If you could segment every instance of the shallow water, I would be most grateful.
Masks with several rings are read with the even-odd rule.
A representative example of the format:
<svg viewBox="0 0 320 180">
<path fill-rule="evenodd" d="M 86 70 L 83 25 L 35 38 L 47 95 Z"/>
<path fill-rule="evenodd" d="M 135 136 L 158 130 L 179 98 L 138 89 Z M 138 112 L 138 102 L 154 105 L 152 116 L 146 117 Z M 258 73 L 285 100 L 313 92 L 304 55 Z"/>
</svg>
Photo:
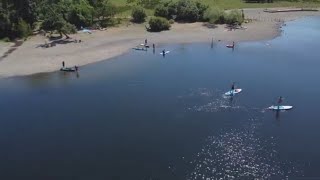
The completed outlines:
<svg viewBox="0 0 320 180">
<path fill-rule="evenodd" d="M 0 170 L 0 179 L 142 179 L 207 179 L 283 179 L 297 177 L 320 177 L 320 146 L 318 142 L 320 135 L 320 126 L 318 108 L 320 84 L 319 58 L 320 18 L 312 17 L 286 23 L 281 37 L 269 41 L 241 43 L 233 50 L 225 48 L 225 43 L 203 44 L 160 46 L 156 53 L 133 51 L 108 61 L 81 67 L 79 74 L 55 72 L 0 80 Z M 275 113 L 264 109 L 274 103 L 279 95 L 286 97 L 284 103 L 295 107 L 292 111 Z M 233 81 L 244 91 L 232 99 L 223 97 L 223 93 L 228 91 Z M 165 58 L 158 54 L 164 48 L 171 51 Z"/>
</svg>

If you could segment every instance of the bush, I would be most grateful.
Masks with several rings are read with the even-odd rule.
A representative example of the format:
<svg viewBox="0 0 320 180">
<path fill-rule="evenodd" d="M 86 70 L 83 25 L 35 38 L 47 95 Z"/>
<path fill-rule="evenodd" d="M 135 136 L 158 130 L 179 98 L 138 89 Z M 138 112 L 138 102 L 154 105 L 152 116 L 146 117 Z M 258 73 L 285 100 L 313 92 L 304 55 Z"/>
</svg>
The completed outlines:
<svg viewBox="0 0 320 180">
<path fill-rule="evenodd" d="M 199 20 L 204 21 L 204 14 L 209 7 L 208 5 L 201 4 L 200 2 L 196 2 L 196 5 L 199 11 Z"/>
<path fill-rule="evenodd" d="M 27 22 L 22 19 L 19 19 L 18 22 L 16 29 L 17 36 L 21 38 L 28 37 L 30 34 L 31 36 L 32 31 L 30 26 Z"/>
<path fill-rule="evenodd" d="M 204 20 L 207 21 L 212 24 L 223 24 L 225 21 L 225 12 L 223 10 L 216 8 L 209 8 L 211 9 L 207 9 L 204 14 Z"/>
<path fill-rule="evenodd" d="M 199 9 L 197 7 L 195 2 L 191 0 L 179 0 L 177 4 L 177 20 L 183 21 L 194 22 L 198 20 L 199 20 Z"/>
<path fill-rule="evenodd" d="M 174 24 L 175 21 L 172 19 L 170 19 L 169 22 L 170 24 Z"/>
<path fill-rule="evenodd" d="M 152 17 L 149 21 L 149 23 L 150 31 L 155 32 L 159 32 L 165 30 L 169 30 L 171 26 L 168 20 L 162 17 Z"/>
<path fill-rule="evenodd" d="M 134 7 L 132 11 L 133 22 L 140 23 L 144 22 L 146 17 L 147 17 L 145 10 L 141 7 Z"/>
<path fill-rule="evenodd" d="M 160 5 L 156 7 L 155 10 L 154 15 L 157 16 L 167 18 L 167 19 L 170 18 L 169 15 L 168 7 L 167 7 L 163 5 Z"/>
<path fill-rule="evenodd" d="M 6 37 L 0 40 L 1 41 L 6 42 L 10 42 L 11 41 L 10 38 Z"/>
<path fill-rule="evenodd" d="M 177 15 L 177 2 L 170 2 L 164 5 L 168 8 L 168 14 L 169 18 L 173 18 L 174 15 Z"/>
<path fill-rule="evenodd" d="M 170 2 L 166 3 L 163 5 L 166 9 L 168 12 L 167 18 L 172 18 L 175 16 L 176 16 L 176 20 L 181 21 L 194 22 L 199 20 L 203 20 L 204 13 L 208 8 L 208 6 L 192 0 L 180 0 L 177 2 Z"/>
<path fill-rule="evenodd" d="M 238 10 L 233 10 L 229 12 L 225 17 L 225 22 L 228 24 L 242 24 L 244 20 L 243 17 L 242 13 Z"/>
<path fill-rule="evenodd" d="M 93 8 L 85 1 L 80 1 L 80 2 L 70 7 L 70 11 L 68 15 L 67 20 L 69 23 L 74 24 L 77 28 L 91 26 L 92 24 L 92 14 Z"/>
</svg>

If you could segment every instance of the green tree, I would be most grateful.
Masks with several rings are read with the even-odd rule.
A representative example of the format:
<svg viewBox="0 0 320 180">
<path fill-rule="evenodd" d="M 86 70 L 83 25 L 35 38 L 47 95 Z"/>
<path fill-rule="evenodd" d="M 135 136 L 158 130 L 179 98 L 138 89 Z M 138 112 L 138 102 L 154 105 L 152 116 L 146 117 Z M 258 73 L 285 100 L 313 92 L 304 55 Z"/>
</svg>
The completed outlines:
<svg viewBox="0 0 320 180">
<path fill-rule="evenodd" d="M 165 30 L 169 30 L 171 26 L 168 20 L 162 17 L 152 17 L 149 21 L 149 28 L 150 28 L 149 30 L 153 32 L 159 32 Z"/>
<path fill-rule="evenodd" d="M 222 10 L 218 8 L 209 8 L 211 9 L 207 9 L 204 14 L 204 20 L 205 20 L 212 24 L 221 23 L 221 24 L 225 22 L 225 12 Z"/>
<path fill-rule="evenodd" d="M 156 16 L 163 17 L 169 19 L 170 19 L 168 8 L 168 7 L 162 4 L 158 6 L 155 8 L 155 10 L 154 15 Z"/>
<path fill-rule="evenodd" d="M 231 10 L 225 17 L 225 22 L 228 24 L 242 24 L 244 20 L 242 14 L 239 10 Z"/>
<path fill-rule="evenodd" d="M 195 2 L 191 0 L 179 0 L 177 6 L 177 20 L 183 21 L 187 21 L 194 22 L 198 20 L 199 20 L 199 9 L 197 7 Z"/>
<path fill-rule="evenodd" d="M 89 4 L 87 0 L 78 0 L 78 3 L 74 3 L 70 8 L 69 6 L 69 11 L 67 11 L 67 21 L 72 24 L 76 26 L 77 28 L 84 27 L 92 25 L 93 14 L 92 12 L 94 11 L 93 7 Z"/>
<path fill-rule="evenodd" d="M 17 37 L 22 38 L 28 37 L 30 34 L 31 36 L 32 30 L 30 26 L 27 22 L 22 19 L 19 19 L 18 23 L 16 27 L 16 33 Z"/>
<path fill-rule="evenodd" d="M 133 8 L 132 13 L 133 22 L 140 23 L 144 22 L 146 17 L 147 16 L 145 10 L 141 7 L 137 6 Z"/>
<path fill-rule="evenodd" d="M 68 38 L 69 38 L 68 34 L 75 33 L 76 29 L 75 25 L 69 23 L 68 20 L 68 16 L 70 8 L 72 5 L 72 1 L 48 0 L 43 3 L 41 7 L 41 11 L 43 15 L 42 29 L 53 32 L 53 31 L 57 31 L 60 34 L 61 38 L 63 34 Z"/>
</svg>

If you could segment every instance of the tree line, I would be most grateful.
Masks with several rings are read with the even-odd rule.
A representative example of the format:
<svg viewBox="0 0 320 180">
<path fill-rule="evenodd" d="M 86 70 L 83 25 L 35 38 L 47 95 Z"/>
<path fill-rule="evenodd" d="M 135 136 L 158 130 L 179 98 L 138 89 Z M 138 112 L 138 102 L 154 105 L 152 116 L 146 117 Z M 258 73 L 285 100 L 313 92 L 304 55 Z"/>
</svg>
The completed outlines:
<svg viewBox="0 0 320 180">
<path fill-rule="evenodd" d="M 0 0 L 0 39 L 7 38 L 10 40 L 17 38 L 23 38 L 28 36 L 32 33 L 34 29 L 40 29 L 51 33 L 56 32 L 62 37 L 64 34 L 68 39 L 68 34 L 73 33 L 84 27 L 105 27 L 110 24 L 115 16 L 121 9 L 113 4 L 111 0 Z M 243 15 L 238 10 L 228 14 L 223 12 L 223 10 L 209 8 L 208 6 L 195 0 L 174 0 L 169 1 L 153 0 L 127 0 L 127 6 L 131 8 L 132 14 L 133 22 L 140 23 L 144 22 L 147 17 L 145 9 L 154 9 L 154 17 L 150 18 L 149 25 L 151 31 L 155 31 L 168 30 L 174 21 L 186 22 L 207 21 L 214 23 L 233 23 L 237 22 L 241 24 L 243 20 Z"/>
<path fill-rule="evenodd" d="M 26 37 L 31 34 L 33 29 L 38 27 L 46 31 L 56 31 L 62 35 L 66 35 L 74 32 L 82 27 L 86 27 L 94 25 L 101 26 L 106 26 L 111 17 L 115 16 L 117 9 L 109 0 L 0 0 L 0 38 L 4 38 L 6 37 L 10 39 L 21 38 Z"/>
</svg>

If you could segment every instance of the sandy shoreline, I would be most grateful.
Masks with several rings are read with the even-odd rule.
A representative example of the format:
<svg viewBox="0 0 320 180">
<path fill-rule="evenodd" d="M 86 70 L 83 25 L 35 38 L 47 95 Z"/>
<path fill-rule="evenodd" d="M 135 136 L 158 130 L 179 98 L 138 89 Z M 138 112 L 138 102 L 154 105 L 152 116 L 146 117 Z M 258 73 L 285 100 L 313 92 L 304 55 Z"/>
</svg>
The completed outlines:
<svg viewBox="0 0 320 180">
<path fill-rule="evenodd" d="M 115 28 L 111 28 L 105 31 L 95 31 L 91 34 L 79 33 L 71 37 L 82 40 L 82 43 L 76 43 L 58 44 L 54 47 L 46 48 L 38 47 L 44 43 L 46 39 L 42 36 L 35 36 L 28 40 L 14 52 L 7 57 L 0 60 L 0 77 L 6 77 L 27 75 L 44 72 L 50 72 L 59 70 L 61 66 L 61 62 L 64 60 L 67 66 L 80 66 L 108 59 L 122 54 L 139 44 L 144 43 L 144 39 L 148 39 L 148 44 L 172 44 L 202 42 L 211 42 L 212 36 L 215 41 L 221 40 L 224 43 L 232 42 L 253 41 L 272 39 L 280 35 L 280 27 L 283 22 L 288 21 L 307 16 L 320 15 L 320 12 L 265 13 L 262 9 L 245 9 L 246 18 L 253 19 L 253 22 L 242 25 L 247 28 L 243 30 L 228 31 L 223 24 L 213 28 L 208 28 L 202 23 L 179 24 L 174 23 L 170 31 L 156 33 L 150 33 L 145 31 L 144 25 L 132 25 Z M 10 48 L 10 44 L 0 43 L 0 57 Z"/>
</svg>

